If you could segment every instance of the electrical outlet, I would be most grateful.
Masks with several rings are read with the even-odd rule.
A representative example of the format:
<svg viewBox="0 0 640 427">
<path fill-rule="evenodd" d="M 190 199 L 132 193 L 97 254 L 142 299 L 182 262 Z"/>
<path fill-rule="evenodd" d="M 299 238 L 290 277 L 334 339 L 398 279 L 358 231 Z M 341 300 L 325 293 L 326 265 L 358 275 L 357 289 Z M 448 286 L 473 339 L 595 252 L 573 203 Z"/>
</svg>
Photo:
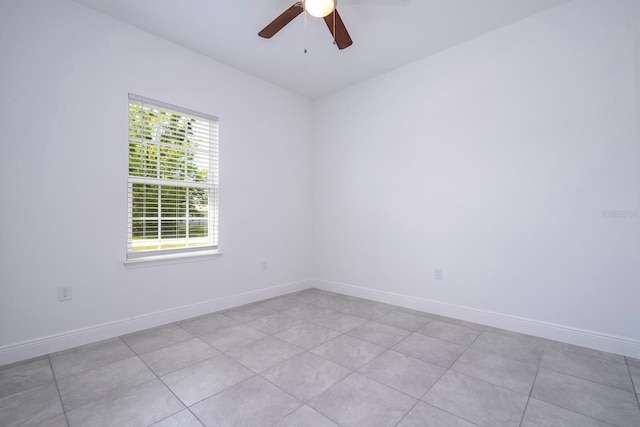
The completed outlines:
<svg viewBox="0 0 640 427">
<path fill-rule="evenodd" d="M 72 288 L 71 286 L 67 286 L 65 287 L 59 287 L 58 297 L 60 302 L 64 301 L 68 301 L 72 299 Z"/>
<path fill-rule="evenodd" d="M 440 269 L 435 269 L 434 274 L 434 278 L 437 280 L 443 280 L 443 269 L 439 268 Z"/>
</svg>

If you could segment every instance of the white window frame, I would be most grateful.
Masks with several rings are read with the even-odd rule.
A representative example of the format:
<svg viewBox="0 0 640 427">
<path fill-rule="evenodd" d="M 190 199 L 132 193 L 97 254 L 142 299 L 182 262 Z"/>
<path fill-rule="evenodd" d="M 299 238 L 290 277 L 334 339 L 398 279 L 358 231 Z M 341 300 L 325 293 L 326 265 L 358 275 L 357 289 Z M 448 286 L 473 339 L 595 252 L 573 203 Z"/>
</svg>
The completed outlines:
<svg viewBox="0 0 640 427">
<path fill-rule="evenodd" d="M 219 156 L 218 117 L 129 93 L 128 142 L 127 146 L 128 160 L 128 198 L 126 263 L 132 263 L 207 256 L 220 254 L 218 243 Z M 176 172 L 184 165 L 183 179 L 170 179 L 161 175 L 161 148 L 171 149 L 178 153 L 184 152 L 184 162 L 167 160 Z M 157 169 L 147 168 L 152 162 L 133 164 L 131 152 L 132 147 L 154 147 L 157 160 Z M 185 196 L 172 199 L 183 202 L 185 213 L 179 215 L 175 203 L 173 217 L 162 212 L 163 188 L 166 194 L 171 190 L 176 194 L 183 189 Z M 157 196 L 150 199 L 148 208 L 146 197 L 141 206 L 138 198 L 138 209 L 143 206 L 143 216 L 134 216 L 134 187 L 154 188 Z M 189 138 L 186 130 L 181 131 L 185 134 L 172 139 L 168 131 L 176 130 L 175 122 L 151 121 L 157 117 L 180 118 L 180 123 L 189 123 Z M 149 238 L 146 231 L 141 232 L 145 237 L 134 238 L 134 223 L 156 222 L 156 239 Z M 192 200 L 189 195 L 189 188 L 207 196 L 206 209 L 190 209 Z M 194 165 L 194 157 L 197 163 L 196 170 L 208 170 L 206 181 L 193 181 L 186 170 Z M 207 235 L 191 237 L 190 224 L 206 224 Z M 134 118 L 141 118 L 151 130 L 138 130 L 139 122 L 132 125 Z M 163 223 L 173 224 L 173 228 L 167 226 L 169 233 L 172 229 L 176 236 L 165 237 L 163 233 Z M 183 229 L 185 236 L 179 238 L 178 233 Z M 148 209 L 152 212 L 152 216 L 145 216 Z M 148 132 L 143 137 L 141 132 Z"/>
</svg>

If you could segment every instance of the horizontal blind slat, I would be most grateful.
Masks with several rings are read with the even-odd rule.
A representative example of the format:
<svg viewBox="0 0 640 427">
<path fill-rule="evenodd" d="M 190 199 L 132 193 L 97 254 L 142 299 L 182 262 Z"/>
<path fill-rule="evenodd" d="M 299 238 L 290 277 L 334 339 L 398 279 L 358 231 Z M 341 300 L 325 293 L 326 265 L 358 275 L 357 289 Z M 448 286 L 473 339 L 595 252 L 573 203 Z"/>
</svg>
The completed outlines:
<svg viewBox="0 0 640 427">
<path fill-rule="evenodd" d="M 135 184 L 158 185 L 163 185 L 167 186 L 200 188 L 213 188 L 215 184 L 208 182 L 196 182 L 186 181 L 168 180 L 151 178 L 147 178 L 135 176 L 129 176 L 129 182 Z"/>
</svg>

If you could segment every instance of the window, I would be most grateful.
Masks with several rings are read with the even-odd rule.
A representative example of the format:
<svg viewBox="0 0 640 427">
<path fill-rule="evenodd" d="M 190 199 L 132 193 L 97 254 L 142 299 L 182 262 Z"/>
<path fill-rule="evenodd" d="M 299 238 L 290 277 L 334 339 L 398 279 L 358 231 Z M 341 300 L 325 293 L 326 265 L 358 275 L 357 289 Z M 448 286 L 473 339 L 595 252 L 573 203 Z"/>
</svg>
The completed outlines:
<svg viewBox="0 0 640 427">
<path fill-rule="evenodd" d="M 157 101 L 129 94 L 128 195 L 127 260 L 132 261 L 155 258 L 159 255 L 209 254 L 218 248 L 218 121 L 216 117 L 188 110 Z"/>
</svg>

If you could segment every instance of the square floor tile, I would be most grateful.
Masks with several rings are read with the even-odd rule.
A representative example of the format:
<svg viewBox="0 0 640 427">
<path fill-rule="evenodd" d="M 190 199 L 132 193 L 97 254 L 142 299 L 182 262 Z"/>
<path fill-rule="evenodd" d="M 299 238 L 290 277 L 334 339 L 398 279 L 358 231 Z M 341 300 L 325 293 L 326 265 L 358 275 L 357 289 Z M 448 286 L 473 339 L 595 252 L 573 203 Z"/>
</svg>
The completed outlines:
<svg viewBox="0 0 640 427">
<path fill-rule="evenodd" d="M 251 304 L 228 310 L 223 312 L 224 315 L 233 319 L 237 321 L 244 322 L 249 322 L 275 313 L 274 311 L 261 305 L 257 304 Z"/>
<path fill-rule="evenodd" d="M 287 342 L 275 337 L 268 337 L 227 353 L 228 356 L 257 373 L 263 372 L 265 370 L 283 362 L 303 352 L 303 350 Z"/>
<path fill-rule="evenodd" d="M 132 350 L 138 354 L 149 352 L 164 347 L 193 338 L 194 336 L 175 324 L 166 325 L 122 336 L 122 340 L 130 346 Z"/>
<path fill-rule="evenodd" d="M 635 392 L 640 395 L 640 366 L 630 365 L 628 365 L 633 384 L 634 384 Z"/>
<path fill-rule="evenodd" d="M 268 334 L 274 335 L 304 322 L 304 320 L 296 319 L 283 313 L 278 312 L 247 323 L 248 325 Z"/>
<path fill-rule="evenodd" d="M 546 347 L 549 342 L 549 340 L 531 335 L 526 334 L 510 330 L 488 326 L 484 330 L 491 333 L 513 338 L 522 340 L 523 341 L 535 342 L 542 345 Z"/>
<path fill-rule="evenodd" d="M 395 311 L 399 311 L 405 313 L 411 314 L 417 316 L 423 317 L 429 320 L 429 321 L 434 320 L 439 316 L 435 315 L 427 312 L 415 309 L 407 308 L 406 307 L 394 306 L 393 310 Z"/>
<path fill-rule="evenodd" d="M 348 335 L 387 348 L 392 346 L 411 334 L 412 332 L 392 326 L 372 321 L 364 324 L 348 332 Z"/>
<path fill-rule="evenodd" d="M 631 357 L 626 357 L 627 364 L 630 366 L 634 366 L 640 368 L 640 359 L 636 359 Z"/>
<path fill-rule="evenodd" d="M 353 302 L 359 300 L 356 298 L 344 295 L 336 294 L 332 294 L 326 302 L 326 308 L 345 313 Z"/>
<path fill-rule="evenodd" d="M 0 425 L 4 427 L 10 427 L 41 426 L 49 424 L 55 426 L 57 421 L 59 424 L 59 415 L 64 416 L 57 389 L 55 383 L 51 382 L 48 384 L 25 390 L 0 398 Z"/>
<path fill-rule="evenodd" d="M 443 410 L 466 420 L 484 426 L 518 426 L 522 418 L 528 398 L 527 395 L 520 394 L 472 377 L 452 371 L 447 371 L 423 398 L 426 402 Z"/>
<path fill-rule="evenodd" d="M 316 305 L 325 308 L 330 308 L 333 302 L 333 294 L 311 290 L 298 294 L 298 298 L 308 303 Z"/>
<path fill-rule="evenodd" d="M 476 424 L 473 424 L 451 414 L 441 410 L 433 406 L 423 402 L 418 402 L 415 406 L 398 425 L 398 427 L 426 427 L 430 426 L 437 427 L 476 427 Z"/>
<path fill-rule="evenodd" d="M 350 374 L 351 371 L 343 367 L 311 353 L 306 352 L 288 361 L 274 367 L 264 372 L 262 376 L 298 399 L 302 401 L 306 401 L 316 396 L 329 387 Z"/>
<path fill-rule="evenodd" d="M 162 377 L 163 382 L 176 394 L 185 405 L 190 406 L 254 375 L 251 371 L 225 355 L 220 355 L 215 357 L 185 368 Z"/>
<path fill-rule="evenodd" d="M 183 410 L 162 420 L 152 425 L 151 427 L 203 427 L 202 423 L 188 410 Z"/>
<path fill-rule="evenodd" d="M 460 355 L 465 351 L 466 347 L 450 342 L 426 336 L 418 333 L 414 333 L 397 344 L 392 348 L 394 350 L 436 365 L 447 368 L 451 366 Z"/>
<path fill-rule="evenodd" d="M 335 331 L 307 322 L 295 326 L 276 335 L 280 339 L 284 340 L 304 349 L 310 349 L 339 335 L 339 333 Z"/>
<path fill-rule="evenodd" d="M 299 305 L 294 308 L 290 310 L 285 311 L 284 313 L 293 317 L 297 319 L 303 320 L 309 322 L 316 323 L 320 321 L 332 313 L 336 311 L 329 309 L 305 302 L 303 304 Z"/>
<path fill-rule="evenodd" d="M 70 375 L 96 368 L 121 360 L 135 356 L 135 353 L 119 338 L 114 338 L 78 347 L 68 350 L 52 354 L 50 358 L 57 380 Z"/>
<path fill-rule="evenodd" d="M 255 376 L 199 403 L 191 408 L 195 415 L 208 427 L 221 427 L 230 426 L 255 427 L 269 426 L 290 414 L 300 407 L 301 403 L 294 398 L 259 376 Z"/>
<path fill-rule="evenodd" d="M 0 371 L 3 371 L 9 369 L 15 368 L 19 366 L 25 365 L 44 360 L 48 360 L 49 359 L 49 355 L 42 355 L 44 356 L 39 356 L 7 364 L 0 365 Z"/>
<path fill-rule="evenodd" d="M 342 318 L 346 319 L 357 320 L 361 318 L 350 316 L 328 308 L 320 307 L 313 305 L 302 307 L 298 307 L 296 317 L 303 320 L 320 325 L 327 323 L 335 323 L 342 316 L 348 316 Z"/>
<path fill-rule="evenodd" d="M 66 377 L 58 381 L 58 388 L 63 405 L 67 411 L 77 408 L 92 401 L 137 385 L 150 381 L 156 377 L 138 357 L 133 357 Z"/>
<path fill-rule="evenodd" d="M 244 346 L 267 336 L 266 334 L 254 328 L 242 324 L 218 330 L 210 334 L 199 337 L 204 341 L 220 351 L 225 352 Z"/>
<path fill-rule="evenodd" d="M 432 321 L 432 319 L 419 315 L 409 313 L 397 310 L 393 310 L 384 314 L 376 319 L 377 322 L 382 323 L 413 332 L 419 329 Z"/>
<path fill-rule="evenodd" d="M 49 418 L 39 420 L 36 424 L 31 424 L 27 423 L 23 424 L 20 424 L 20 427 L 68 427 L 66 416 L 63 414 L 62 414 Z M 9 425 L 4 427 L 10 427 Z"/>
<path fill-rule="evenodd" d="M 106 427 L 135 426 L 147 426 L 185 408 L 179 401 L 160 381 L 156 379 L 132 388 L 127 389 L 92 402 L 68 412 L 68 416 L 70 427 Z"/>
<path fill-rule="evenodd" d="M 178 325 L 190 333 L 196 336 L 199 336 L 211 333 L 221 329 L 237 325 L 239 322 L 223 315 L 219 313 L 213 313 L 179 322 Z"/>
<path fill-rule="evenodd" d="M 48 358 L 44 358 L 29 362 L 15 365 L 5 369 L 0 370 L 0 398 L 38 386 L 45 385 L 54 381 L 52 369 Z"/>
<path fill-rule="evenodd" d="M 546 343 L 538 338 L 529 337 L 519 334 L 506 334 L 486 330 L 471 344 L 471 348 L 495 354 L 507 358 L 534 365 L 539 367 L 546 345 Z"/>
<path fill-rule="evenodd" d="M 347 335 L 346 335 L 341 335 L 310 350 L 313 353 L 319 355 L 340 365 L 352 370 L 357 369 L 374 358 L 385 350 L 385 348 Z"/>
<path fill-rule="evenodd" d="M 640 426 L 640 410 L 636 396 L 632 393 L 572 376 L 541 368 L 537 376 L 532 393 L 533 398 L 606 422 L 621 426 Z"/>
<path fill-rule="evenodd" d="M 367 322 L 367 320 L 362 318 L 346 314 L 331 310 L 329 310 L 320 318 L 315 319 L 314 323 L 332 330 L 342 333 L 349 331 Z"/>
<path fill-rule="evenodd" d="M 451 369 L 511 390 L 517 392 L 524 394 L 529 395 L 537 373 L 537 368 L 536 366 L 501 357 L 494 354 L 478 350 L 468 349 L 455 363 Z"/>
<path fill-rule="evenodd" d="M 600 383 L 632 392 L 634 391 L 628 368 L 626 363 L 622 363 L 606 358 L 594 357 L 589 353 L 573 351 L 565 347 L 555 346 L 547 348 L 543 357 L 541 365 L 542 367 Z"/>
<path fill-rule="evenodd" d="M 305 405 L 300 408 L 293 413 L 277 423 L 272 427 L 339 427 L 339 426 L 313 409 Z"/>
<path fill-rule="evenodd" d="M 309 402 L 309 406 L 338 423 L 340 425 L 346 427 L 377 426 L 381 427 L 393 426 L 400 421 L 416 402 L 416 400 L 389 387 L 383 385 L 362 375 L 355 373 L 339 382 Z"/>
<path fill-rule="evenodd" d="M 141 355 L 140 357 L 147 365 L 151 369 L 159 376 L 162 376 L 193 364 L 215 356 L 219 354 L 219 352 L 198 338 L 195 338 L 190 340 L 175 344 L 147 353 Z"/>
<path fill-rule="evenodd" d="M 577 413 L 532 398 L 529 400 L 521 426 L 524 427 L 556 426 L 569 427 L 611 427 L 611 425 Z"/>
<path fill-rule="evenodd" d="M 435 320 L 418 330 L 419 333 L 436 338 L 462 345 L 467 346 L 473 342 L 480 335 L 482 331 L 475 329 L 469 328 L 451 323 L 438 320 Z"/>
<path fill-rule="evenodd" d="M 563 353 L 569 353 L 592 357 L 625 364 L 625 357 L 620 355 L 574 345 L 550 340 L 546 349 L 560 351 Z"/>
<path fill-rule="evenodd" d="M 394 306 L 367 300 L 355 300 L 350 303 L 346 309 L 340 310 L 344 313 L 371 320 L 375 319 L 394 309 Z"/>
<path fill-rule="evenodd" d="M 306 304 L 305 302 L 298 298 L 293 294 L 277 297 L 262 301 L 257 304 L 276 311 L 284 311 L 292 309 L 302 304 Z"/>
<path fill-rule="evenodd" d="M 453 324 L 455 325 L 478 330 L 483 331 L 487 329 L 487 326 L 471 322 L 453 318 L 445 316 L 437 316 L 436 320 Z"/>
<path fill-rule="evenodd" d="M 359 373 L 402 392 L 410 395 L 418 399 L 422 397 L 444 373 L 446 369 L 394 351 L 389 350 L 374 359 L 358 370 Z"/>
<path fill-rule="evenodd" d="M 342 310 L 350 305 L 354 299 L 353 297 L 348 297 L 338 294 L 325 293 L 324 295 L 318 298 L 312 297 L 308 298 L 303 296 L 301 298 L 307 303 L 313 304 L 323 308 L 342 312 Z"/>
</svg>

